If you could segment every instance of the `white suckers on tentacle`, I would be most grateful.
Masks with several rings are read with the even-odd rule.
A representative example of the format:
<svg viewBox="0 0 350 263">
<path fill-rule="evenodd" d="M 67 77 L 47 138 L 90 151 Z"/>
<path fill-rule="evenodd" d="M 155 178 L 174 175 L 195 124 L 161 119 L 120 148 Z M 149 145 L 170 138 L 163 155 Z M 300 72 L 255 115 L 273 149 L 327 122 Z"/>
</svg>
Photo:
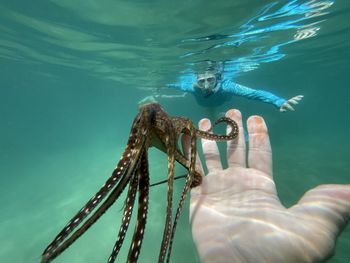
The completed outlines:
<svg viewBox="0 0 350 263">
<path fill-rule="evenodd" d="M 129 184 L 122 221 L 117 239 L 107 262 L 114 262 L 123 243 L 131 218 L 137 192 L 138 192 L 138 201 L 137 220 L 127 258 L 127 262 L 137 262 L 140 252 L 146 223 L 149 199 L 149 189 L 148 148 L 154 146 L 168 155 L 168 175 L 167 179 L 168 187 L 166 217 L 158 262 L 169 261 L 170 257 L 172 244 L 178 220 L 189 188 L 201 184 L 201 175 L 195 171 L 196 153 L 196 137 L 218 141 L 235 139 L 238 134 L 238 125 L 230 119 L 223 117 L 214 124 L 225 122 L 232 128 L 229 135 L 219 135 L 197 130 L 189 119 L 182 117 L 171 117 L 156 103 L 141 105 L 139 112 L 133 122 L 127 145 L 121 158 L 110 177 L 102 187 L 68 223 L 47 247 L 42 254 L 41 262 L 46 263 L 51 261 L 59 255 L 81 236 L 90 226 L 94 224 L 113 203 L 117 200 L 128 184 Z M 185 185 L 178 205 L 174 222 L 172 224 L 172 207 L 174 172 L 175 160 L 188 170 Z M 178 140 L 183 133 L 189 135 L 191 139 L 191 147 L 189 159 L 178 149 Z"/>
</svg>

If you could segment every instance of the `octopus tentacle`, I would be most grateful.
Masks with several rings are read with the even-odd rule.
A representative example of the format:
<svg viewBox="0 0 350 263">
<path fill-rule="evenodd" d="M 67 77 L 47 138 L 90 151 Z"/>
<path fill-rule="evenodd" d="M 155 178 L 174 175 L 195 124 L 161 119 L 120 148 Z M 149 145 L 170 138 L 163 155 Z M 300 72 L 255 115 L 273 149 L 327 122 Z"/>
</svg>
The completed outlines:
<svg viewBox="0 0 350 263">
<path fill-rule="evenodd" d="M 169 243 L 169 239 L 171 234 L 172 216 L 172 205 L 173 193 L 174 177 L 175 157 L 174 153 L 175 151 L 175 147 L 176 143 L 173 134 L 169 134 L 169 136 L 166 136 L 165 143 L 167 149 L 168 161 L 168 183 L 167 200 L 166 219 L 161 246 L 158 262 L 164 262 L 165 257 L 167 252 L 167 248 Z"/>
<path fill-rule="evenodd" d="M 169 243 L 169 247 L 167 257 L 167 261 L 165 262 L 169 262 L 172 249 L 172 245 L 178 221 L 188 192 L 193 183 L 192 181 L 195 179 L 196 171 L 195 172 L 196 160 L 196 156 L 197 152 L 196 147 L 196 130 L 193 125 L 192 123 L 188 123 L 186 129 L 189 131 L 191 140 L 190 164 L 188 175 L 186 179 L 185 185 L 183 189 L 177 209 L 174 222 L 172 228 L 171 235 Z M 197 175 L 201 177 L 201 175 L 197 173 Z"/>
<path fill-rule="evenodd" d="M 138 177 L 136 174 L 138 173 L 139 169 L 135 171 L 135 172 L 132 176 L 131 182 L 129 186 L 127 197 L 125 202 L 125 206 L 122 221 L 118 235 L 118 238 L 114 246 L 111 254 L 107 262 L 109 263 L 114 262 L 118 254 L 125 237 L 125 235 L 129 225 L 131 217 L 135 199 L 138 183 Z"/>
<path fill-rule="evenodd" d="M 187 180 L 182 192 L 179 203 L 177 209 L 174 221 L 172 228 L 171 235 L 169 242 L 169 247 L 166 262 L 169 262 L 172 249 L 173 242 L 176 230 L 177 224 L 183 208 L 184 202 L 185 204 L 186 197 L 191 185 L 191 181 L 189 180 Z M 188 177 L 193 177 L 193 176 L 189 174 Z"/>
<path fill-rule="evenodd" d="M 128 262 L 137 262 L 138 256 L 139 256 L 143 238 L 147 217 L 148 206 L 149 196 L 149 179 L 148 160 L 147 153 L 148 152 L 144 151 L 141 161 L 141 166 L 138 171 L 139 183 L 139 192 L 138 205 L 137 221 L 132 239 L 132 243 L 129 251 L 128 258 Z"/>
<path fill-rule="evenodd" d="M 189 119 L 181 117 L 170 117 L 173 123 L 177 133 L 178 137 L 183 133 L 189 135 L 189 131 L 188 127 L 189 123 L 195 130 L 195 135 L 201 138 L 210 140 L 219 141 L 226 141 L 234 139 L 237 137 L 239 129 L 237 123 L 231 119 L 226 117 L 223 117 L 217 120 L 212 128 L 208 131 L 202 131 L 194 128 L 193 124 Z M 226 135 L 215 134 L 211 133 L 213 127 L 223 122 L 224 122 L 231 127 L 230 133 Z M 188 161 L 186 156 L 184 156 L 182 152 L 177 148 L 175 152 L 175 157 L 177 162 L 187 169 L 189 169 L 190 161 Z M 202 177 L 196 170 L 193 174 L 193 180 L 191 188 L 195 187 L 201 184 Z"/>
<path fill-rule="evenodd" d="M 234 139 L 238 136 L 239 128 L 236 122 L 226 117 L 222 117 L 215 122 L 212 128 L 208 131 L 202 131 L 197 129 L 196 132 L 197 136 L 198 136 L 204 139 L 210 140 L 221 141 L 225 141 Z M 222 135 L 210 133 L 215 126 L 223 122 L 224 122 L 228 124 L 231 128 L 231 132 L 227 135 Z"/>
<path fill-rule="evenodd" d="M 175 153 L 175 157 L 176 161 L 182 165 L 182 166 L 188 170 L 189 170 L 190 164 L 191 162 L 178 150 Z M 193 176 L 192 182 L 191 184 L 191 188 L 195 187 L 201 184 L 202 180 L 202 177 L 200 173 L 196 171 L 194 171 Z"/>
<path fill-rule="evenodd" d="M 139 131 L 135 129 L 137 120 L 136 118 L 128 141 L 127 146 L 118 164 L 110 177 L 94 197 L 89 200 L 86 204 L 69 222 L 66 226 L 46 248 L 43 253 L 41 261 L 43 263 L 49 262 L 56 257 L 66 249 L 91 226 L 113 203 L 119 196 L 124 189 L 130 178 L 131 174 L 133 174 L 139 158 L 140 152 L 137 148 L 142 149 L 145 142 L 145 138 L 140 141 L 141 145 L 135 148 L 135 142 L 137 139 Z M 113 191 L 103 205 L 99 207 L 91 217 L 77 230 L 67 239 L 68 235 L 74 231 L 83 221 L 97 206 L 101 202 L 117 183 L 119 184 L 117 186 Z M 119 182 L 122 179 L 128 178 L 123 182 Z"/>
<path fill-rule="evenodd" d="M 113 187 L 127 171 L 131 160 L 128 160 L 123 156 L 116 168 L 113 172 L 111 176 L 104 185 L 85 205 L 69 222 L 65 227 L 55 238 L 44 251 L 44 254 L 50 254 L 50 252 L 60 245 L 69 234 L 90 214 L 109 192 Z M 126 148 L 125 153 L 129 152 Z M 125 166 L 121 166 L 122 163 Z"/>
<path fill-rule="evenodd" d="M 82 226 L 78 229 L 67 239 L 64 242 L 48 255 L 50 257 L 46 258 L 46 261 L 41 261 L 44 262 L 49 262 L 60 254 L 65 250 L 75 241 L 90 228 L 90 226 L 94 224 L 103 214 L 103 213 L 107 211 L 109 207 L 113 204 L 123 191 L 130 179 L 130 176 L 125 176 L 111 193 L 108 197 L 103 203 L 90 218 L 87 219 Z"/>
<path fill-rule="evenodd" d="M 189 119 L 181 117 L 170 117 L 173 123 L 175 128 L 175 132 L 177 136 L 176 140 L 177 140 L 181 137 L 179 136 L 185 134 L 190 135 L 190 138 L 195 138 L 194 145 L 196 141 L 196 140 L 197 130 Z M 185 155 L 176 146 L 175 153 L 175 158 L 177 162 L 178 162 L 184 167 L 188 170 L 190 169 L 190 165 L 191 163 Z M 195 187 L 199 185 L 200 185 L 202 177 L 198 172 L 194 171 L 193 174 L 193 178 L 192 182 L 191 187 Z M 191 131 L 196 131 L 196 132 L 191 133 Z"/>
<path fill-rule="evenodd" d="M 104 190 L 105 187 L 102 187 L 93 198 L 89 200 L 89 201 L 69 222 L 66 226 L 56 237 L 53 242 L 49 244 L 49 245 L 43 253 L 41 263 L 49 262 L 57 256 L 62 252 L 76 239 L 84 232 L 77 236 L 75 233 L 79 230 L 76 230 L 69 239 L 72 241 L 68 242 L 66 240 L 69 234 L 73 232 L 83 220 L 87 217 L 90 212 L 96 208 L 96 207 L 107 194 Z M 120 180 L 120 178 L 125 175 L 120 173 L 120 169 L 116 168 L 115 171 L 110 178 L 116 182 Z M 125 171 L 127 171 L 129 167 L 127 165 Z M 72 239 L 73 235 L 76 238 Z M 105 207 L 104 205 L 100 207 Z M 96 214 L 98 210 L 94 213 Z M 94 220 L 91 224 L 95 222 Z"/>
</svg>

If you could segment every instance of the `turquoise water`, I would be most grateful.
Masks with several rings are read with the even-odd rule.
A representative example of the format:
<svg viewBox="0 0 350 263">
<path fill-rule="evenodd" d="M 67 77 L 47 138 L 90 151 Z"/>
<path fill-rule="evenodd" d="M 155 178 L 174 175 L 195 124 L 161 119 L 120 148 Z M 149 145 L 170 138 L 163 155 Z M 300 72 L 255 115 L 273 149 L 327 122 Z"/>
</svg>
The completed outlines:
<svg viewBox="0 0 350 263">
<path fill-rule="evenodd" d="M 0 128 L 0 262 L 38 262 L 42 251 L 58 232 L 107 179 L 120 157 L 129 134 L 130 125 L 137 111 L 137 101 L 155 92 L 171 95 L 180 93 L 164 87 L 168 84 L 174 83 L 183 72 L 203 70 L 207 60 L 226 61 L 234 73 L 236 82 L 250 87 L 267 89 L 286 98 L 301 94 L 306 96 L 294 112 L 282 114 L 272 106 L 238 97 L 216 110 L 222 112 L 233 107 L 241 109 L 244 119 L 253 114 L 263 115 L 269 127 L 274 159 L 274 175 L 280 197 L 286 206 L 294 204 L 307 189 L 326 183 L 350 183 L 350 177 L 348 136 L 350 131 L 348 76 L 350 72 L 350 3 L 346 1 L 247 1 L 135 1 L 91 0 L 80 1 L 58 0 L 29 2 L 0 0 L 0 61 L 1 65 Z M 122 213 L 122 203 L 117 203 L 75 244 L 54 262 L 105 262 L 113 246 Z M 154 262 L 157 257 L 164 224 L 166 187 L 161 186 L 151 191 L 150 210 L 140 262 Z M 199 262 L 192 242 L 186 206 L 177 230 L 171 262 Z M 190 117 L 195 123 L 209 111 L 197 105 L 191 96 L 177 99 L 164 99 L 160 101 L 169 114 Z M 338 239 L 335 256 L 328 262 L 346 263 L 350 257 L 350 229 L 348 226 Z M 164 180 L 166 173 L 166 156 L 151 149 L 150 163 L 152 181 Z M 176 188 L 178 198 L 183 183 L 177 181 Z M 124 258 L 128 247 L 126 243 L 120 258 Z"/>
</svg>

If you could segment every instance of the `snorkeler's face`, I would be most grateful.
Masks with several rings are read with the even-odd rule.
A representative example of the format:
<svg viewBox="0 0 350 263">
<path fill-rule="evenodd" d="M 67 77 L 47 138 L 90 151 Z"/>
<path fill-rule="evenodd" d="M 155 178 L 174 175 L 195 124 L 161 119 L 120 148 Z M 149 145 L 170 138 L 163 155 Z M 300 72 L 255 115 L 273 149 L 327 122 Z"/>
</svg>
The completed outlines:
<svg viewBox="0 0 350 263">
<path fill-rule="evenodd" d="M 196 85 L 203 93 L 208 94 L 213 92 L 217 84 L 217 79 L 214 73 L 207 72 L 203 74 L 199 74 L 197 78 L 197 82 Z"/>
</svg>

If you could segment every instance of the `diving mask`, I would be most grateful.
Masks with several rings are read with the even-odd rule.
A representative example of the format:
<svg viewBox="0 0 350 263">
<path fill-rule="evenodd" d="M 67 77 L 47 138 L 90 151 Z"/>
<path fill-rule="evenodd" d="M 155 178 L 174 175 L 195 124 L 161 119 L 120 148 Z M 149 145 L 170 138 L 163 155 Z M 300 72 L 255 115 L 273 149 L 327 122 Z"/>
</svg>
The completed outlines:
<svg viewBox="0 0 350 263">
<path fill-rule="evenodd" d="M 214 92 L 217 85 L 217 78 L 215 74 L 210 72 L 206 72 L 202 74 L 198 74 L 197 79 L 196 85 L 203 93 L 208 94 Z"/>
</svg>

